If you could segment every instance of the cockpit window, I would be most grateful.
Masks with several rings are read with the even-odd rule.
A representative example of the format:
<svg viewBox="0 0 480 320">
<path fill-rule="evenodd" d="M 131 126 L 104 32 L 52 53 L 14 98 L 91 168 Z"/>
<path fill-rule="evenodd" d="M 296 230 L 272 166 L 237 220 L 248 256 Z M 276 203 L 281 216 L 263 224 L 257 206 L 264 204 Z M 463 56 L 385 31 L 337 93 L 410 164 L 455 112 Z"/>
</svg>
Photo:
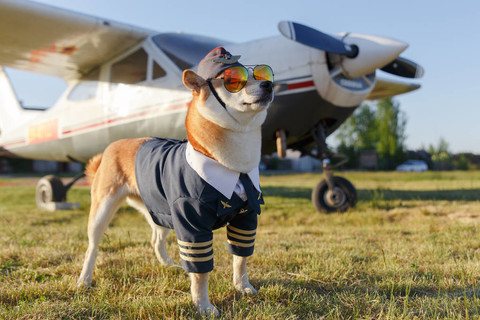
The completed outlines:
<svg viewBox="0 0 480 320">
<path fill-rule="evenodd" d="M 87 74 L 81 78 L 79 83 L 72 89 L 68 95 L 68 100 L 73 101 L 81 101 L 88 100 L 92 99 L 96 97 L 98 85 L 99 81 L 100 69 L 97 67 Z"/>
<path fill-rule="evenodd" d="M 154 59 L 153 64 L 153 69 L 152 80 L 157 79 L 165 76 L 166 74 L 165 70 L 159 66 L 157 62 Z"/>
<path fill-rule="evenodd" d="M 181 69 L 184 70 L 192 67 L 198 64 L 203 57 L 209 52 L 219 46 L 225 46 L 229 44 L 229 42 L 213 38 L 195 35 L 174 33 L 166 33 L 157 35 L 152 38 L 153 42 Z"/>
<path fill-rule="evenodd" d="M 141 48 L 128 56 L 112 65 L 111 72 L 111 82 L 115 83 L 134 84 L 147 80 L 147 68 L 148 56 L 144 49 Z"/>
</svg>

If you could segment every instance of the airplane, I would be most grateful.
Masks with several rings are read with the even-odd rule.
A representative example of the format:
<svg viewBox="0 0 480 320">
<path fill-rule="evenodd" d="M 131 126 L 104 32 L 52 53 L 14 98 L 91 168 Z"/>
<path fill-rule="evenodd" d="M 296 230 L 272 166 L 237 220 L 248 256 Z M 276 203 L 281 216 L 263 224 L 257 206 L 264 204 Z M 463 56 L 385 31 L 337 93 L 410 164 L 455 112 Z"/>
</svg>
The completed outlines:
<svg viewBox="0 0 480 320">
<path fill-rule="evenodd" d="M 300 151 L 304 155 L 311 155 L 322 160 L 324 177 L 312 192 L 312 202 L 319 211 L 328 212 L 344 211 L 354 206 L 357 199 L 355 187 L 346 179 L 333 175 L 334 166 L 331 161 L 335 156 L 328 148 L 326 140 L 354 111 L 363 101 L 390 97 L 418 89 L 419 84 L 379 78 L 375 73 L 378 69 L 397 76 L 414 79 L 423 76 L 423 67 L 399 55 L 408 47 L 406 43 L 384 37 L 351 33 L 327 34 L 296 22 L 281 21 L 278 26 L 280 35 L 239 43 L 198 35 L 179 33 L 162 33 L 26 0 L 0 0 L 0 154 L 34 159 L 87 162 L 90 157 L 103 151 L 108 144 L 118 139 L 148 136 L 156 136 L 183 139 L 186 135 L 184 122 L 191 95 L 181 82 L 184 69 L 195 69 L 199 61 L 213 49 L 220 46 L 241 57 L 242 64 L 268 64 L 273 68 L 275 76 L 274 84 L 275 98 L 262 129 L 262 154 L 268 155 L 276 152 L 283 158 L 287 148 Z M 7 67 L 59 77 L 66 80 L 68 87 L 55 104 L 46 110 L 27 110 L 19 103 L 3 67 Z M 67 191 L 80 176 L 67 185 L 54 176 L 46 176 L 37 183 L 36 198 L 39 207 L 46 209 L 65 200 Z"/>
</svg>

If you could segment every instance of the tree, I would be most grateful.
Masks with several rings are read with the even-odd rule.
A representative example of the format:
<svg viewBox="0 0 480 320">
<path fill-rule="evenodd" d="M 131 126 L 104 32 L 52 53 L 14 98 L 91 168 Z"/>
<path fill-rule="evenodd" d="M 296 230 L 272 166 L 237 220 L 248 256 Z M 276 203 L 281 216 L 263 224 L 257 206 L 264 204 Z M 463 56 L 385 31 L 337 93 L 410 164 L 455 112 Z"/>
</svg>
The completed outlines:
<svg viewBox="0 0 480 320">
<path fill-rule="evenodd" d="M 377 142 L 376 149 L 379 155 L 380 163 L 380 167 L 384 169 L 393 169 L 395 165 L 401 163 L 404 159 L 405 148 L 404 144 L 406 136 L 405 137 L 406 118 L 404 113 L 400 111 L 399 104 L 389 99 L 384 99 L 377 102 L 376 125 Z"/>
<path fill-rule="evenodd" d="M 466 156 L 464 154 L 460 154 L 459 156 L 458 154 L 456 161 L 454 158 L 453 163 L 453 165 L 454 169 L 459 170 L 468 170 L 470 169 L 470 165 L 468 160 Z"/>
<path fill-rule="evenodd" d="M 404 144 L 406 136 L 405 137 L 406 118 L 404 113 L 400 111 L 399 104 L 389 99 L 379 100 L 376 104 L 376 111 L 373 105 L 364 104 L 358 108 L 355 112 L 338 130 L 336 136 L 339 142 L 338 152 L 344 153 L 355 160 L 356 165 L 361 150 L 376 150 L 379 156 L 379 166 L 383 169 L 392 169 L 404 160 L 405 148 Z"/>
<path fill-rule="evenodd" d="M 449 145 L 447 141 L 442 137 L 439 140 L 438 146 L 436 147 L 432 145 L 429 146 L 429 152 L 432 156 L 432 161 L 434 165 L 434 169 L 439 170 L 448 170 L 452 169 L 451 156 L 449 150 Z"/>
<path fill-rule="evenodd" d="M 358 108 L 356 112 L 350 117 L 346 121 L 339 129 L 336 136 L 340 143 L 336 151 L 349 157 L 349 162 L 345 165 L 350 168 L 356 168 L 359 164 L 359 152 L 362 150 L 370 150 L 375 149 L 376 132 L 375 131 L 375 113 L 367 103 Z"/>
<path fill-rule="evenodd" d="M 352 146 L 358 149 L 375 149 L 376 132 L 375 128 L 376 124 L 375 113 L 368 104 L 364 104 L 350 117 L 346 121 L 339 129 L 337 132 L 337 139 L 339 139 L 341 145 Z"/>
</svg>

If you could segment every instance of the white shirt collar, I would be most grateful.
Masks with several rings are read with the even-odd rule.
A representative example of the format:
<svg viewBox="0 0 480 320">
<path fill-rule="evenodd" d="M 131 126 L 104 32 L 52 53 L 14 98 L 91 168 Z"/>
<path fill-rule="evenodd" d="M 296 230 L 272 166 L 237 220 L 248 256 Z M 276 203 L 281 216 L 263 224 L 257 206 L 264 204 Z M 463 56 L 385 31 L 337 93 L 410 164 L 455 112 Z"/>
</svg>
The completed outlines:
<svg viewBox="0 0 480 320">
<path fill-rule="evenodd" d="M 187 162 L 196 173 L 205 181 L 230 200 L 232 197 L 235 187 L 239 181 L 240 172 L 234 171 L 222 165 L 215 160 L 210 158 L 195 150 L 188 141 L 186 151 L 186 158 Z M 247 173 L 257 191 L 261 192 L 259 180 L 259 168 L 256 166 L 253 170 Z"/>
</svg>

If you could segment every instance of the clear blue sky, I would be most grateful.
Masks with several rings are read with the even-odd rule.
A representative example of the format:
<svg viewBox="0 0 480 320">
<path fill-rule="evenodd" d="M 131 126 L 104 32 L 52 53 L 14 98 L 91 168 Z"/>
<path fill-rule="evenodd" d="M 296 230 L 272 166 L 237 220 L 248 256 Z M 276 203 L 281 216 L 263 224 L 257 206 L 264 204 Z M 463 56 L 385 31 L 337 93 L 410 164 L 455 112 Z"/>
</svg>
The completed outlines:
<svg viewBox="0 0 480 320">
<path fill-rule="evenodd" d="M 360 1 L 356 0 L 334 1 L 313 0 L 303 1 L 268 0 L 220 1 L 203 1 L 183 0 L 179 1 L 141 0 L 37 0 L 40 2 L 88 14 L 107 18 L 163 32 L 181 31 L 211 36 L 236 42 L 242 42 L 278 34 L 277 23 L 282 20 L 296 21 L 328 33 L 351 32 L 386 36 L 407 42 L 411 46 L 401 55 L 422 64 L 426 72 L 424 78 L 413 81 L 422 84 L 422 89 L 395 98 L 407 116 L 407 148 L 415 149 L 432 144 L 436 146 L 441 137 L 448 142 L 452 152 L 480 152 L 480 100 L 477 96 L 480 92 L 480 0 L 465 0 L 456 2 L 427 0 L 414 0 L 390 1 L 380 0 Z M 49 79 L 41 81 L 18 72 L 10 72 L 18 94 L 26 105 L 52 105 L 63 87 L 61 81 Z M 335 144 L 330 137 L 328 143 Z M 385 74 L 378 72 L 381 77 Z"/>
</svg>

